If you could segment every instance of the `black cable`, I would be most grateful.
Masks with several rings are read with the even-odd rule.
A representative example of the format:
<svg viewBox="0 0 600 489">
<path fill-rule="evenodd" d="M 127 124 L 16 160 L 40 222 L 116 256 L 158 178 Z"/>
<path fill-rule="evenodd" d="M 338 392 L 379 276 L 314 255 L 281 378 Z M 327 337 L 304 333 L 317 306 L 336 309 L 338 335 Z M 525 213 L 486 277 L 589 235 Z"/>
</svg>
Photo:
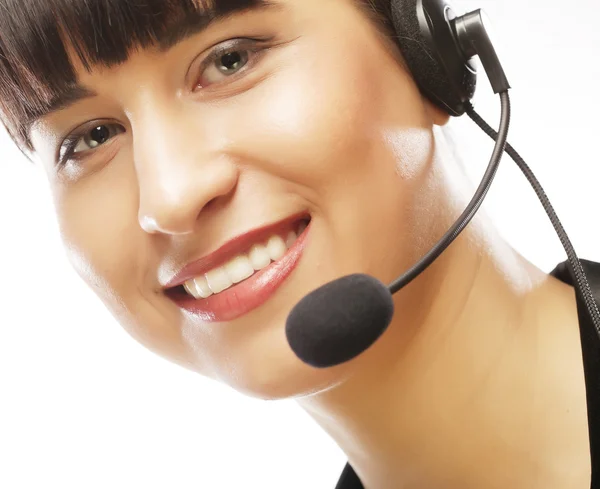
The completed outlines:
<svg viewBox="0 0 600 489">
<path fill-rule="evenodd" d="M 571 275 L 575 277 L 576 284 L 584 300 L 598 334 L 600 335 L 600 313 L 588 282 L 585 272 L 577 255 L 563 227 L 543 189 L 538 181 L 528 166 L 523 159 L 510 144 L 506 143 L 505 151 L 512 158 L 522 171 L 534 189 L 545 210 L 552 223 L 567 254 L 571 271 Z M 499 135 L 476 113 L 472 105 L 468 103 L 467 113 L 476 124 L 495 141 Z"/>
<path fill-rule="evenodd" d="M 451 244 L 467 225 L 476 213 L 481 205 L 490 187 L 497 170 L 504 151 L 510 123 L 511 106 L 508 91 L 500 92 L 501 104 L 501 118 L 499 128 L 500 134 L 498 138 L 486 172 L 474 196 L 465 210 L 453 225 L 435 245 L 411 268 L 388 286 L 389 290 L 393 294 L 410 282 L 426 268 Z"/>
</svg>

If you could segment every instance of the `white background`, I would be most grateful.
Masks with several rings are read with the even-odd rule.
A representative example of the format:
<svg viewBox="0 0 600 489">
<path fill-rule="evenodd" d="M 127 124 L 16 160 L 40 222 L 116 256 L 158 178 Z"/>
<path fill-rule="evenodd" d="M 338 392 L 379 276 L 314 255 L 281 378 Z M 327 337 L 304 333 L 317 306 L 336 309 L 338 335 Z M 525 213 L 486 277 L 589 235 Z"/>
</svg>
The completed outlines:
<svg viewBox="0 0 600 489">
<path fill-rule="evenodd" d="M 0 488 L 196 488 L 227 489 L 237 487 L 276 488 L 333 488 L 346 460 L 343 452 L 291 401 L 267 402 L 246 398 L 220 385 L 171 364 L 144 349 L 127 336 L 67 264 L 60 245 L 44 178 L 0 135 L 0 251 L 1 255 L 0 305 Z M 513 115 L 509 140 L 522 154 L 546 190 L 577 251 L 582 258 L 600 261 L 600 234 L 598 230 L 598 156 L 600 61 L 600 35 L 597 0 L 562 2 L 555 0 L 454 0 L 459 10 L 484 7 L 493 21 L 512 89 Z M 538 199 L 514 163 L 506 157 L 483 206 L 510 243 L 536 265 L 547 271 L 567 258 Z M 451 122 L 473 181 L 483 176 L 492 148 L 491 141 L 466 118 Z M 492 126 L 497 127 L 499 102 L 481 76 L 475 106 Z"/>
</svg>

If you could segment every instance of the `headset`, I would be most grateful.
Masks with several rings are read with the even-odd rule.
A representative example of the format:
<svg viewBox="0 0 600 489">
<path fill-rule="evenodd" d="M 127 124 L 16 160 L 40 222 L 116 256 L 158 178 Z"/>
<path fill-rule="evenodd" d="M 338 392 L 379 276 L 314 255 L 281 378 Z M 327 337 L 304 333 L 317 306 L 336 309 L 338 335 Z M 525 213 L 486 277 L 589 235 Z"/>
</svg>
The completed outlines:
<svg viewBox="0 0 600 489">
<path fill-rule="evenodd" d="M 525 162 L 507 141 L 510 118 L 509 84 L 492 41 L 489 20 L 481 9 L 458 16 L 446 0 L 390 0 L 390 12 L 394 30 L 394 38 L 421 92 L 434 104 L 452 116 L 460 116 L 466 113 L 487 134 L 496 141 L 489 165 L 474 196 L 461 215 L 439 241 L 411 268 L 387 286 L 372 277 L 362 274 L 353 274 L 328 283 L 304 297 L 291 311 L 286 322 L 286 337 L 291 348 L 302 361 L 317 368 L 329 367 L 350 360 L 371 346 L 387 328 L 393 315 L 392 295 L 409 283 L 430 265 L 456 238 L 471 220 L 481 205 L 491 185 L 503 153 L 507 153 L 517 164 L 534 189 L 551 221 L 568 256 L 569 269 L 575 285 L 582 297 L 598 334 L 600 335 L 600 314 L 584 270 L 566 233 L 541 186 Z M 495 94 L 499 94 L 501 102 L 501 118 L 498 132 L 494 131 L 475 111 L 470 102 L 475 94 L 477 75 L 476 55 L 478 56 Z"/>
</svg>

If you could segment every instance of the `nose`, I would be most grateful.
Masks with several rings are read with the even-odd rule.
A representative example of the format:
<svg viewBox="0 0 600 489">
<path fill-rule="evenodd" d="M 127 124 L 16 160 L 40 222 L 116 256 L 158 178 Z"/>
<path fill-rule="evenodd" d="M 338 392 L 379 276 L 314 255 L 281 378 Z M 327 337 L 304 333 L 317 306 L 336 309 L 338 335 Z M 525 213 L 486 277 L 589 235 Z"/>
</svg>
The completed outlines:
<svg viewBox="0 0 600 489">
<path fill-rule="evenodd" d="M 204 136 L 201 128 L 187 125 L 182 120 L 169 122 L 164 117 L 160 123 L 155 117 L 151 127 L 138 131 L 138 141 L 134 143 L 134 156 L 139 188 L 139 205 L 138 218 L 141 228 L 148 233 L 176 235 L 190 234 L 195 230 L 199 217 L 208 204 L 230 194 L 236 186 L 238 179 L 238 168 L 231 159 Z"/>
</svg>

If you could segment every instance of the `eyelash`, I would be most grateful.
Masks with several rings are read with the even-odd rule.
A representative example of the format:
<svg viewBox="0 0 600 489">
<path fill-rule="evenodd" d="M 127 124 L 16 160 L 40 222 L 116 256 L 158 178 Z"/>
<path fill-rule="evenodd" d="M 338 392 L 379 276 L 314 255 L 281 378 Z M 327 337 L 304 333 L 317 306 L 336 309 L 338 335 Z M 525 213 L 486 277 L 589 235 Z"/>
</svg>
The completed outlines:
<svg viewBox="0 0 600 489">
<path fill-rule="evenodd" d="M 210 66 L 214 62 L 225 55 L 238 51 L 248 53 L 248 59 L 245 65 L 238 71 L 226 78 L 236 81 L 239 73 L 243 73 L 252 67 L 258 60 L 262 52 L 267 50 L 269 47 L 261 44 L 270 39 L 242 38 L 230 39 L 219 44 L 213 49 L 201 63 L 198 69 L 199 73 L 195 78 L 196 81 Z M 74 152 L 75 148 L 82 138 L 88 134 L 91 130 L 99 126 L 115 125 L 115 123 L 102 123 L 101 121 L 89 124 L 67 136 L 61 144 L 59 151 L 58 165 L 62 167 L 70 160 L 81 160 L 85 157 Z M 193 89 L 194 92 L 199 84 L 195 81 Z M 94 151 L 94 149 L 82 151 L 83 154 Z M 220 84 L 216 83 L 208 86 L 216 85 Z M 200 87 L 200 91 L 205 87 Z"/>
<path fill-rule="evenodd" d="M 59 166 L 63 166 L 69 160 L 76 160 L 83 159 L 83 156 L 80 156 L 74 152 L 76 147 L 83 137 L 84 137 L 92 130 L 98 127 L 105 126 L 113 126 L 119 124 L 107 122 L 98 121 L 90 125 L 86 124 L 84 128 L 73 133 L 66 137 L 60 147 Z M 84 154 L 93 150 L 93 149 L 82 152 Z"/>
<path fill-rule="evenodd" d="M 226 55 L 237 51 L 249 53 L 248 62 L 238 72 L 227 78 L 235 79 L 238 74 L 246 70 L 259 60 L 260 56 L 269 47 L 264 45 L 265 41 L 269 41 L 272 39 L 244 38 L 238 38 L 225 41 L 217 45 L 202 62 L 198 68 L 199 74 L 196 78 L 198 78 L 213 62 Z"/>
</svg>

